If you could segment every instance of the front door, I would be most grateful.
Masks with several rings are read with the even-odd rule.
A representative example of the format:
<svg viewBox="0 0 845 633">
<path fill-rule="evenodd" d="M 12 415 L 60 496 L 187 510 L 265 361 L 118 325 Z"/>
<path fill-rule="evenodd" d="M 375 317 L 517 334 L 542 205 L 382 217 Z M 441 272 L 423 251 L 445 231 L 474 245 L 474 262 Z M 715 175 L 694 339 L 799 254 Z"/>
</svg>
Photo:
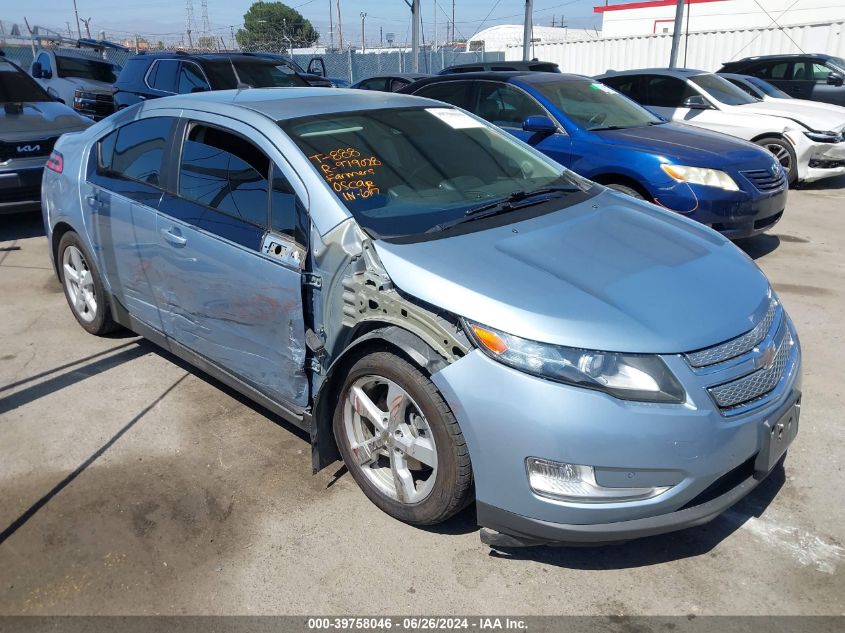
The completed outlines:
<svg viewBox="0 0 845 633">
<path fill-rule="evenodd" d="M 182 142 L 177 174 L 159 208 L 157 223 L 162 283 L 156 290 L 167 336 L 279 402 L 305 406 L 309 396 L 305 365 L 305 344 L 301 272 L 305 252 L 304 207 L 290 185 L 293 173 L 272 145 L 253 128 L 231 119 L 210 115 L 207 121 L 183 121 L 176 133 Z"/>
<path fill-rule="evenodd" d="M 88 174 L 83 189 L 84 206 L 90 215 L 99 261 L 114 299 L 134 317 L 160 331 L 162 326 L 152 289 L 158 280 L 152 263 L 158 242 L 156 227 L 156 210 L 163 194 L 162 179 L 164 159 L 177 118 L 157 116 L 133 121 L 106 135 L 94 146 L 88 165 Z"/>
</svg>

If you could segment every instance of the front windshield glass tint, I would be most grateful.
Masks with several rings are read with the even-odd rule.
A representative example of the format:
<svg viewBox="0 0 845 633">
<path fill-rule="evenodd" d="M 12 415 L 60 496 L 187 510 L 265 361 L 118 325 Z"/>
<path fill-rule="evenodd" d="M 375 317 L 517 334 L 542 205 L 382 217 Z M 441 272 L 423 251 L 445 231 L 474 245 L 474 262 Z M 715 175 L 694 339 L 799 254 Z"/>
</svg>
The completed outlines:
<svg viewBox="0 0 845 633">
<path fill-rule="evenodd" d="M 0 102 L 5 103 L 38 102 L 54 101 L 38 84 L 25 73 L 8 63 L 0 63 Z"/>
<path fill-rule="evenodd" d="M 640 106 L 604 84 L 588 80 L 563 80 L 538 83 L 532 85 L 538 90 L 577 125 L 588 130 L 639 127 L 662 122 L 661 120 Z"/>
<path fill-rule="evenodd" d="M 703 74 L 690 77 L 691 81 L 704 90 L 714 99 L 726 105 L 742 105 L 752 103 L 757 103 L 756 99 L 732 84 L 725 79 L 714 74 Z"/>
<path fill-rule="evenodd" d="M 374 110 L 305 117 L 281 123 L 283 127 L 362 227 L 377 237 L 417 235 L 441 223 L 461 218 L 467 210 L 485 202 L 503 199 L 513 193 L 554 186 L 586 187 L 582 180 L 523 146 L 510 136 L 459 110 L 443 107 Z"/>
<path fill-rule="evenodd" d="M 748 81 L 766 95 L 774 98 L 785 99 L 792 98 L 788 94 L 775 87 L 775 86 L 763 80 L 756 78 L 749 78 Z"/>
<path fill-rule="evenodd" d="M 59 77 L 72 77 L 98 81 L 108 83 L 114 83 L 117 79 L 117 68 L 111 63 L 102 61 L 66 56 L 56 56 L 57 71 Z"/>
</svg>

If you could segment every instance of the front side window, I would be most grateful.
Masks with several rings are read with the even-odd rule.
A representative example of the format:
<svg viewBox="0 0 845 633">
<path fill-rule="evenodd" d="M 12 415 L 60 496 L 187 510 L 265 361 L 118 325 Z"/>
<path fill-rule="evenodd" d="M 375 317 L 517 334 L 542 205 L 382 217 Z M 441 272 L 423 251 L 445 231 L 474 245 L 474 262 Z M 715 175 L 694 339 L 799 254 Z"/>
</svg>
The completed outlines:
<svg viewBox="0 0 845 633">
<path fill-rule="evenodd" d="M 517 88 L 503 84 L 488 82 L 480 82 L 475 107 L 471 109 L 475 114 L 496 125 L 503 127 L 517 128 L 521 129 L 525 119 L 530 116 L 541 116 L 546 114 L 542 107 L 531 97 Z"/>
<path fill-rule="evenodd" d="M 182 150 L 178 188 L 179 196 L 217 210 L 258 226 L 267 226 L 270 159 L 265 154 L 244 138 L 217 128 L 198 124 L 191 124 Z"/>
<path fill-rule="evenodd" d="M 764 64 L 752 70 L 753 75 L 768 79 L 784 80 L 789 78 L 789 69 L 791 65 L 789 62 L 777 62 Z"/>
<path fill-rule="evenodd" d="M 161 188 L 162 160 L 173 128 L 173 119 L 169 117 L 153 117 L 129 123 L 103 138 L 98 145 L 98 164 L 100 173 L 130 179 Z"/>
<path fill-rule="evenodd" d="M 500 200 L 516 192 L 556 186 L 587 190 L 585 182 L 512 137 L 457 109 L 446 107 L 373 110 L 302 117 L 281 123 L 283 128 L 363 228 L 378 237 L 419 235 L 441 223 L 462 218 L 467 210 L 485 202 Z"/>
<path fill-rule="evenodd" d="M 596 81 L 579 80 L 560 80 L 538 83 L 534 87 L 540 92 L 578 126 L 588 130 L 613 129 L 639 127 L 658 124 L 662 121 L 642 107 L 603 84 Z"/>
<path fill-rule="evenodd" d="M 178 77 L 177 92 L 183 94 L 211 90 L 199 67 L 195 64 L 190 62 L 182 62 Z"/>
<path fill-rule="evenodd" d="M 729 82 L 750 96 L 760 99 L 761 95 L 757 93 L 756 89 L 750 85 L 740 80 L 733 78 L 726 78 Z"/>
<path fill-rule="evenodd" d="M 691 77 L 690 81 L 704 90 L 712 98 L 721 103 L 728 105 L 742 105 L 756 102 L 757 100 L 735 86 L 725 79 L 714 74 L 704 74 Z"/>
<path fill-rule="evenodd" d="M 791 98 L 789 95 L 766 81 L 755 77 L 750 77 L 748 80 L 752 85 L 765 95 L 777 98 Z"/>
<path fill-rule="evenodd" d="M 386 86 L 387 79 L 383 78 L 375 78 L 368 80 L 364 81 L 360 86 L 361 89 L 367 90 L 384 91 Z"/>
<path fill-rule="evenodd" d="M 697 95 L 696 91 L 689 86 L 682 80 L 674 77 L 659 75 L 652 75 L 647 77 L 646 82 L 646 92 L 642 104 L 657 107 L 682 108 L 684 100 L 689 97 Z"/>
</svg>

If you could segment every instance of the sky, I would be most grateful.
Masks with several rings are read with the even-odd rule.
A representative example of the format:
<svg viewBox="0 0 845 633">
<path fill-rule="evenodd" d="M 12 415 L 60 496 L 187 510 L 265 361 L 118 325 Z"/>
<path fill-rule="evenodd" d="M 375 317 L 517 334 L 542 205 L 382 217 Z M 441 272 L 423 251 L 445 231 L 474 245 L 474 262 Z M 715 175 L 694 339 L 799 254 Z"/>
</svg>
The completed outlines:
<svg viewBox="0 0 845 633">
<path fill-rule="evenodd" d="M 104 29 L 113 40 L 137 33 L 152 40 L 177 40 L 185 28 L 186 0 L 76 0 L 80 18 L 90 18 L 92 36 Z M 366 12 L 366 36 L 368 41 L 378 42 L 380 26 L 384 32 L 395 32 L 397 44 L 406 41 L 410 19 L 410 11 L 404 0 L 340 0 L 344 35 L 360 37 L 360 12 Z M 524 10 L 524 0 L 455 0 L 456 36 L 468 37 L 482 28 L 498 24 L 521 23 Z M 66 32 L 68 21 L 75 34 L 76 28 L 72 0 L 40 0 L 31 4 L 22 2 L 8 3 L 0 11 L 0 21 L 23 24 L 24 16 L 31 23 Z M 574 28 L 600 28 L 600 16 L 592 11 L 593 5 L 604 4 L 604 0 L 534 0 L 534 24 L 551 26 L 553 17 L 558 25 L 562 16 L 567 26 Z M 252 0 L 207 0 L 210 23 L 213 31 L 228 42 L 231 24 L 236 27 L 243 22 L 243 16 Z M 421 0 L 421 14 L 426 42 L 430 41 L 434 31 L 434 11 L 437 6 L 437 24 L 441 39 L 445 37 L 445 21 L 450 18 L 452 0 Z M 328 20 L 329 6 L 335 7 L 335 0 L 289 0 L 286 4 L 295 8 L 324 35 L 328 37 Z M 201 0 L 193 0 L 196 31 L 201 27 Z M 81 24 L 83 36 L 86 28 Z"/>
</svg>

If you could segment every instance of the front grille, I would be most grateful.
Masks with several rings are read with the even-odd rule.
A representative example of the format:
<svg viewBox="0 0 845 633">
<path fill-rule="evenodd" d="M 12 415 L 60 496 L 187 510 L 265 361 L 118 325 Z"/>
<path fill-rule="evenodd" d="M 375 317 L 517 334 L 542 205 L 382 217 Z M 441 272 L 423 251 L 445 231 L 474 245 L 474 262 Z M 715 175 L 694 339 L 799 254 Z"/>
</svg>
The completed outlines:
<svg viewBox="0 0 845 633">
<path fill-rule="evenodd" d="M 779 346 L 770 365 L 757 370 L 741 378 L 708 389 L 717 405 L 724 411 L 748 404 L 765 396 L 777 386 L 783 375 L 789 355 L 793 345 L 793 340 L 784 321 L 776 337 Z"/>
<path fill-rule="evenodd" d="M 58 137 L 51 137 L 51 138 L 26 141 L 8 142 L 0 142 L 0 162 L 4 162 L 11 159 L 15 159 L 45 156 L 49 156 Z"/>
<path fill-rule="evenodd" d="M 781 167 L 774 176 L 770 170 L 750 170 L 741 172 L 758 190 L 766 192 L 780 188 L 786 184 L 786 175 Z"/>
<path fill-rule="evenodd" d="M 782 211 L 773 215 L 754 222 L 754 229 L 756 230 L 767 227 L 773 225 L 779 221 L 783 213 Z"/>
<path fill-rule="evenodd" d="M 685 356 L 690 365 L 696 368 L 710 366 L 742 355 L 750 351 L 761 341 L 765 338 L 777 316 L 782 310 L 776 300 L 772 297 L 767 311 L 762 320 L 750 331 L 740 336 L 718 345 L 694 352 L 688 353 Z"/>
</svg>

